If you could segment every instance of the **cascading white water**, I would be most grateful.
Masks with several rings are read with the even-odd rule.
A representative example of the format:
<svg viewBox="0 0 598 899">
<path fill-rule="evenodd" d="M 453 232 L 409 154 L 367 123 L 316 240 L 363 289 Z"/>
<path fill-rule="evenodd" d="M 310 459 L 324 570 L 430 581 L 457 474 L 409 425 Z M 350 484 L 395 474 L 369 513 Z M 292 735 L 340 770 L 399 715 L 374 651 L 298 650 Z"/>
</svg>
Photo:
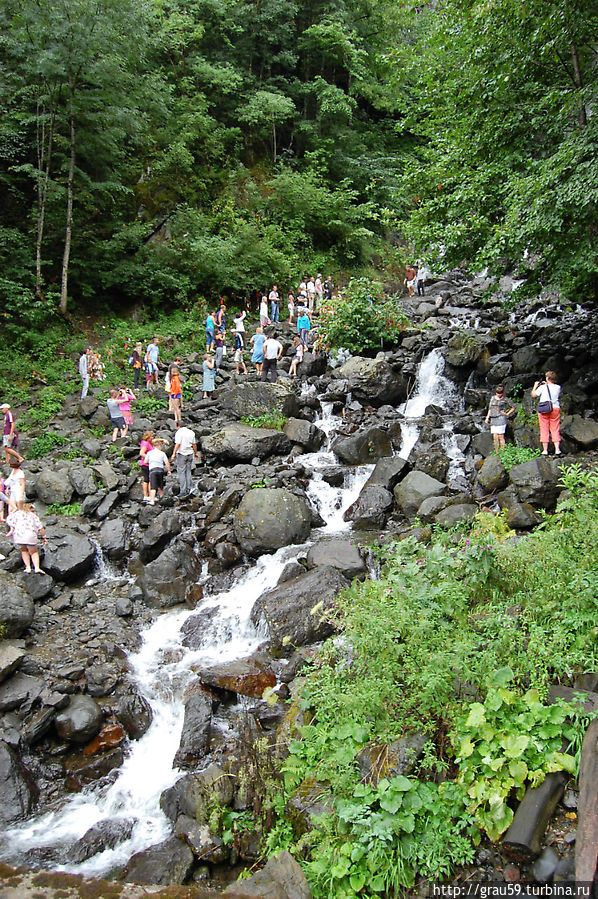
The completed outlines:
<svg viewBox="0 0 598 899">
<path fill-rule="evenodd" d="M 275 586 L 286 563 L 304 554 L 309 544 L 282 548 L 272 555 L 263 555 L 251 570 L 228 591 L 210 597 L 202 603 L 201 612 L 213 608 L 218 611 L 205 627 L 204 647 L 192 651 L 182 646 L 181 627 L 196 611 L 174 611 L 161 615 L 142 636 L 142 648 L 129 658 L 131 672 L 139 691 L 151 703 L 153 721 L 145 736 L 130 744 L 129 753 L 114 783 L 100 788 L 93 785 L 67 800 L 61 808 L 42 815 L 5 833 L 0 857 L 9 862 L 21 863 L 25 854 L 32 849 L 67 849 L 91 827 L 103 821 L 124 818 L 136 820 L 131 837 L 114 848 L 98 854 L 81 864 L 53 864 L 54 869 L 94 876 L 105 876 L 124 864 L 135 853 L 164 840 L 171 831 L 171 824 L 158 806 L 161 794 L 178 780 L 182 772 L 171 766 L 180 740 L 184 716 L 183 698 L 186 688 L 197 678 L 193 671 L 198 667 L 249 656 L 265 638 L 251 623 L 250 614 L 254 603 L 263 592 Z M 307 492 L 327 524 L 318 533 L 335 533 L 351 527 L 342 520 L 343 512 L 355 501 L 373 466 L 361 466 L 353 472 L 346 472 L 344 486 L 335 488 L 322 479 L 321 470 L 339 465 L 333 453 L 326 451 L 304 455 L 300 461 L 315 471 Z M 315 423 L 329 436 L 341 420 L 332 416 L 332 404 L 324 406 L 322 419 Z"/>
<path fill-rule="evenodd" d="M 399 411 L 405 416 L 405 421 L 401 424 L 402 442 L 398 454 L 402 458 L 407 459 L 416 443 L 419 436 L 419 428 L 415 421 L 423 416 L 427 407 L 433 404 L 447 411 L 455 407 L 460 402 L 457 391 L 452 382 L 443 375 L 444 365 L 444 358 L 439 349 L 434 349 L 423 359 L 418 368 L 413 396 L 404 404 L 399 407 Z"/>
</svg>

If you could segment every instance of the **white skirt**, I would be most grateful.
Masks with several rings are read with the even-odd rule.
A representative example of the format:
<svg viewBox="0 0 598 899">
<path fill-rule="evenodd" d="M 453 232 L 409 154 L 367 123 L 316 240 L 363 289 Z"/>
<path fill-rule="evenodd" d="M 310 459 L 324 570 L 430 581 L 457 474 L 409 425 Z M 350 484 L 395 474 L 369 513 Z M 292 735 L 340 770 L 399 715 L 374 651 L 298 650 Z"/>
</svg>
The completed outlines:
<svg viewBox="0 0 598 899">
<path fill-rule="evenodd" d="M 491 426 L 490 430 L 492 435 L 493 434 L 500 434 L 504 435 L 506 431 L 506 424 L 504 425 Z"/>
</svg>

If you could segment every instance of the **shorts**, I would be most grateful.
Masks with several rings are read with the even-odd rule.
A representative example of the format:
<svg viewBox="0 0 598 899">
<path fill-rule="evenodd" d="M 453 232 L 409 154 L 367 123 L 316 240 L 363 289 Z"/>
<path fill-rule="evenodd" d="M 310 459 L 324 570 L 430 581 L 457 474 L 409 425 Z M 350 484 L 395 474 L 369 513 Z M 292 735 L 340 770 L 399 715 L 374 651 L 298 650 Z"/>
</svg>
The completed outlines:
<svg viewBox="0 0 598 899">
<path fill-rule="evenodd" d="M 150 479 L 149 474 L 149 466 L 147 465 L 140 465 L 141 472 L 142 476 L 142 479 L 144 483 L 149 483 Z"/>
<path fill-rule="evenodd" d="M 506 431 L 506 425 L 493 425 L 490 429 L 491 434 L 497 434 L 504 435 Z"/>
<path fill-rule="evenodd" d="M 414 280 L 407 281 L 407 287 L 413 287 L 415 284 L 416 283 L 414 278 Z"/>
<path fill-rule="evenodd" d="M 3 440 L 2 445 L 5 447 L 9 446 L 8 447 L 12 446 L 12 438 L 8 435 L 3 435 Z"/>
<path fill-rule="evenodd" d="M 237 349 L 234 354 L 234 359 L 235 363 L 244 361 L 243 360 L 243 352 L 241 349 Z"/>
<path fill-rule="evenodd" d="M 169 395 L 169 412 L 179 408 L 181 403 L 181 394 L 175 395 Z"/>
<path fill-rule="evenodd" d="M 164 485 L 164 469 L 156 469 L 150 470 L 149 475 L 149 481 L 151 489 L 155 490 L 158 489 L 163 489 Z"/>
<path fill-rule="evenodd" d="M 23 550 L 34 551 L 38 549 L 38 547 L 37 543 L 33 544 L 25 544 L 19 543 L 21 544 L 16 544 L 16 545 L 19 550 Z"/>
<path fill-rule="evenodd" d="M 111 418 L 110 420 L 113 428 L 124 429 L 126 425 L 124 418 L 120 417 L 121 418 Z"/>
</svg>

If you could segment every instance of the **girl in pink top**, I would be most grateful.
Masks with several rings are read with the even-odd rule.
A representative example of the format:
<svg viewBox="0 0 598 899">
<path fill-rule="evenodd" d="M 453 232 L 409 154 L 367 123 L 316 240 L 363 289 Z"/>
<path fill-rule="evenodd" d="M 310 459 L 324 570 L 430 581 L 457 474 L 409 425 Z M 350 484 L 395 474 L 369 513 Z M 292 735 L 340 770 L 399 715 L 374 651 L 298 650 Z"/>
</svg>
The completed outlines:
<svg viewBox="0 0 598 899">
<path fill-rule="evenodd" d="M 37 545 L 37 534 L 41 533 L 45 544 L 48 544 L 44 528 L 32 505 L 24 502 L 18 502 L 16 510 L 9 514 L 6 521 L 9 526 L 8 536 L 13 536 L 14 545 L 20 548 L 22 558 L 26 572 L 30 572 L 32 561 L 35 573 L 42 573 Z"/>
<path fill-rule="evenodd" d="M 150 487 L 149 482 L 149 466 L 145 459 L 147 453 L 153 449 L 154 431 L 144 431 L 141 442 L 139 452 L 140 458 L 140 467 L 142 475 L 143 502 L 149 502 L 150 497 L 149 494 Z"/>
<path fill-rule="evenodd" d="M 119 404 L 120 410 L 127 426 L 132 425 L 134 421 L 131 409 L 131 401 L 135 401 L 136 397 L 133 392 L 123 385 L 119 391 L 119 396 L 117 400 Z"/>
</svg>

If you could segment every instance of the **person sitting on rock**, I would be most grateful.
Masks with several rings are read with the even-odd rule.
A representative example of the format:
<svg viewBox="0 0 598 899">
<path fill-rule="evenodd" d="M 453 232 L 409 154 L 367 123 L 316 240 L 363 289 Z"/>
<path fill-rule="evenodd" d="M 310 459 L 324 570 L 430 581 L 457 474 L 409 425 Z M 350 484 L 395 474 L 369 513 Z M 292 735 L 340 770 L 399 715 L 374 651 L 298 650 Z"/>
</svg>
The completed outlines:
<svg viewBox="0 0 598 899">
<path fill-rule="evenodd" d="M 490 421 L 491 432 L 493 436 L 494 448 L 496 452 L 505 447 L 505 435 L 508 418 L 516 413 L 516 409 L 511 402 L 505 395 L 504 390 L 504 386 L 501 384 L 496 387 L 495 393 L 491 399 L 485 421 L 486 425 Z"/>
<path fill-rule="evenodd" d="M 305 347 L 301 342 L 299 336 L 294 339 L 294 347 L 295 349 L 291 364 L 289 371 L 289 377 L 297 377 L 297 368 L 302 363 L 305 351 Z"/>
</svg>

